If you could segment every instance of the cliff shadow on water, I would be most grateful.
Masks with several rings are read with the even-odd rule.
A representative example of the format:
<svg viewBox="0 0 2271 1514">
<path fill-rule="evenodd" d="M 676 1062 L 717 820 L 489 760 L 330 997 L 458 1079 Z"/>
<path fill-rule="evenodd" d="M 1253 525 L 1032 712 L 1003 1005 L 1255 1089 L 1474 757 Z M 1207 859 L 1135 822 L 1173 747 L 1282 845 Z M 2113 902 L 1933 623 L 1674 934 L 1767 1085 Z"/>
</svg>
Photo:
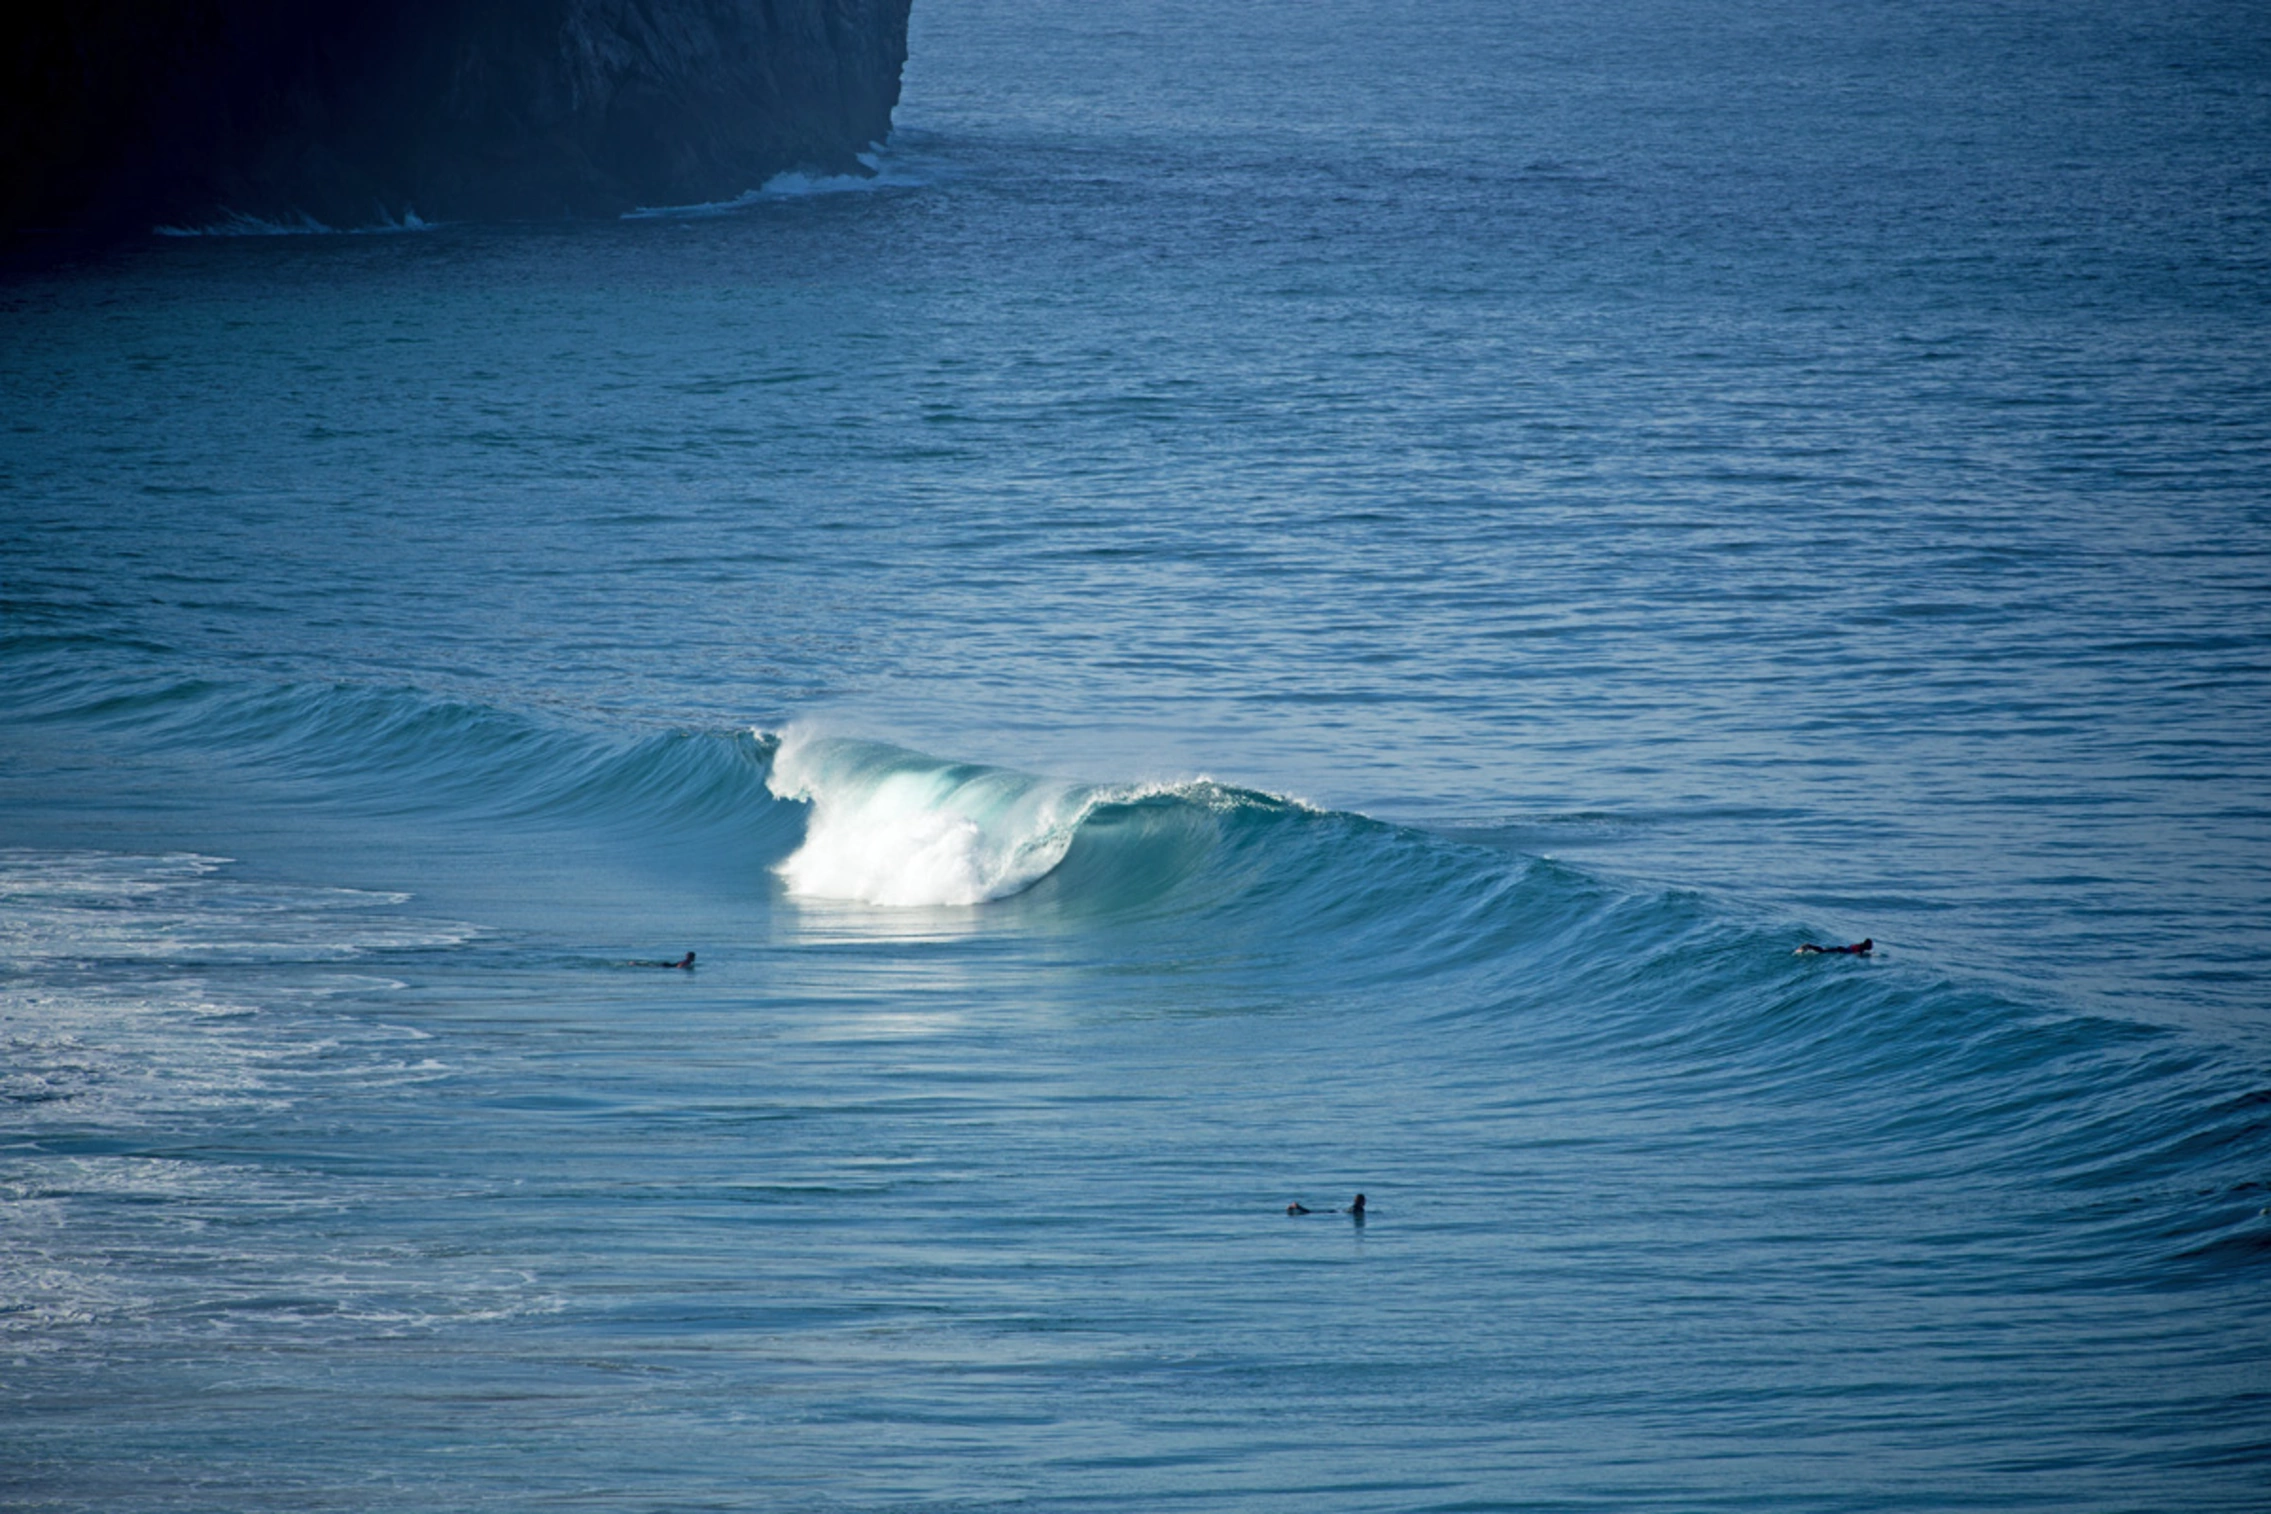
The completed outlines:
<svg viewBox="0 0 2271 1514">
<path fill-rule="evenodd" d="M 347 228 L 430 220 L 612 216 L 642 206 L 729 199 L 788 169 L 859 172 L 858 153 L 888 135 L 906 51 L 909 0 L 421 0 L 381 7 L 313 7 L 272 0 L 170 5 L 160 0 L 94 0 L 77 6 L 35 5 L 0 23 L 0 236 L 16 249 L 231 222 Z"/>
</svg>

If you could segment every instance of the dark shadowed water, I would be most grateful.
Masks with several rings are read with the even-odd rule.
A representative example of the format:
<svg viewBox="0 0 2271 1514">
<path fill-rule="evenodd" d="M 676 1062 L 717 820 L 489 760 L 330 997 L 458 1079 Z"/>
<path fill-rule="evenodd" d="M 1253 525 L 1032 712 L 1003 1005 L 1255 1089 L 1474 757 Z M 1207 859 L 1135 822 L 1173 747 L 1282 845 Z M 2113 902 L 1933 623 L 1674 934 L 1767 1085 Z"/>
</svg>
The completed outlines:
<svg viewBox="0 0 2271 1514">
<path fill-rule="evenodd" d="M 783 181 L 739 204 L 624 220 L 371 234 L 170 236 L 0 289 L 0 1501 L 25 1510 L 2233 1510 L 2271 1502 L 2271 17 L 2246 4 L 1159 4 L 918 0 L 905 103 L 873 183 Z M 1871 958 L 1794 957 L 1797 943 L 1869 936 Z"/>
</svg>

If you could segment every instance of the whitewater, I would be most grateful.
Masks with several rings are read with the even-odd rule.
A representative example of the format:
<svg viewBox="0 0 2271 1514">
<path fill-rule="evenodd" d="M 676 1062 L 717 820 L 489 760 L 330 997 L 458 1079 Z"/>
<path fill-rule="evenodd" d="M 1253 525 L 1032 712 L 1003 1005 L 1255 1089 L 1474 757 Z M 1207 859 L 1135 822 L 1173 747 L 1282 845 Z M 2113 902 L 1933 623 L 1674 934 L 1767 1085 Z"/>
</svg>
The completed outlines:
<svg viewBox="0 0 2271 1514">
<path fill-rule="evenodd" d="M 2271 1492 L 2271 926 L 2271 336 L 2270 29 L 2245 7 L 1943 3 L 1838 16 L 1777 4 L 1232 8 L 988 0 L 916 9 L 905 103 L 871 180 L 780 179 L 734 201 L 607 222 L 164 235 L 0 287 L 0 1502 L 30 1510 L 2261 1510 Z M 1872 937 L 1868 958 L 1792 954 Z"/>
</svg>

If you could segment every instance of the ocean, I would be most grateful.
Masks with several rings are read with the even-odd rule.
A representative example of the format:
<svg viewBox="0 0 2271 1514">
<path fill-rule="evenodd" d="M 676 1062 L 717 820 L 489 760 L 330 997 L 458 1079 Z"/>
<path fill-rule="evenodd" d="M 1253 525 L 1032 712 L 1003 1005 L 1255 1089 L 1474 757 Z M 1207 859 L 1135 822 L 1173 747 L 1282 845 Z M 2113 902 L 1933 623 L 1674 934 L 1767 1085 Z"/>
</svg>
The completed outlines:
<svg viewBox="0 0 2271 1514">
<path fill-rule="evenodd" d="M 184 227 L 0 285 L 0 1501 L 16 1511 L 1057 1510 L 2262 1511 L 2271 1493 L 2271 11 L 2240 3 L 1353 0 L 917 0 L 903 102 L 872 179 L 787 176 L 736 201 L 588 223 Z"/>
</svg>

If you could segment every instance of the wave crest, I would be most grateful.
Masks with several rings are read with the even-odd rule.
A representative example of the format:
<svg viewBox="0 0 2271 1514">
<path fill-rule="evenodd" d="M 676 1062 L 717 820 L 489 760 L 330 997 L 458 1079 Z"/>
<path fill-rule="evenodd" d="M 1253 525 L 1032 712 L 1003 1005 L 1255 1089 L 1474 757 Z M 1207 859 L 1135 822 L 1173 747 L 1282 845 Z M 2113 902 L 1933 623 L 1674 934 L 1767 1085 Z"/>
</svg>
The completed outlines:
<svg viewBox="0 0 2271 1514">
<path fill-rule="evenodd" d="M 1021 892 L 1055 868 L 1067 852 L 1082 821 L 1100 804 L 1126 793 L 969 763 L 946 762 L 887 744 L 793 730 L 779 737 L 766 783 L 773 796 L 811 805 L 804 843 L 776 868 L 794 894 L 894 906 L 971 905 Z"/>
</svg>

